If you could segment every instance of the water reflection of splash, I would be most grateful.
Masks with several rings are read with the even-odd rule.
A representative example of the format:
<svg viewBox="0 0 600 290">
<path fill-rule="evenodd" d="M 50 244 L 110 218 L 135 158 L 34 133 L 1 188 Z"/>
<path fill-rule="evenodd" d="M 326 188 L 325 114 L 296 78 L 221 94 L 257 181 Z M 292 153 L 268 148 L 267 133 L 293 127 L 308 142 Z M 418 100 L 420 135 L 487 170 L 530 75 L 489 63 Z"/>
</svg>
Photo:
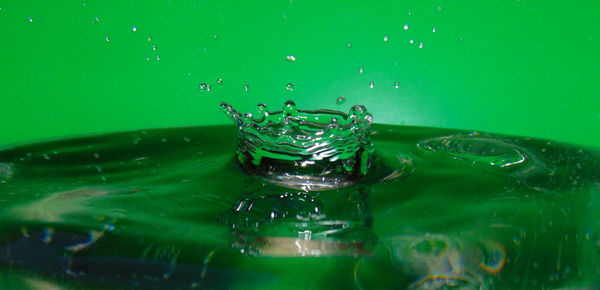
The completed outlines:
<svg viewBox="0 0 600 290">
<path fill-rule="evenodd" d="M 391 264 L 398 272 L 391 274 L 400 277 L 404 277 L 410 289 L 444 289 L 448 288 L 473 289 L 487 289 L 490 285 L 490 276 L 498 274 L 506 262 L 506 251 L 501 244 L 493 240 L 479 239 L 476 243 L 463 238 L 440 234 L 426 234 L 421 236 L 398 236 L 381 242 L 388 251 Z M 363 278 L 368 277 L 361 274 L 365 265 L 359 264 L 355 272 L 355 281 L 360 288 L 364 282 Z"/>
<path fill-rule="evenodd" d="M 239 248 L 242 253 L 266 256 L 333 256 L 348 255 L 355 256 L 365 254 L 374 242 L 375 238 L 371 230 L 372 220 L 368 207 L 365 194 L 358 187 L 354 187 L 320 192 L 296 191 L 270 184 L 249 180 L 247 188 L 235 204 L 230 212 L 220 217 L 221 221 L 228 224 L 236 237 L 234 247 Z"/>
<path fill-rule="evenodd" d="M 2 183 L 6 182 L 6 179 L 9 179 L 13 177 L 14 175 L 14 165 L 11 163 L 4 163 L 0 162 L 0 183 Z"/>
</svg>

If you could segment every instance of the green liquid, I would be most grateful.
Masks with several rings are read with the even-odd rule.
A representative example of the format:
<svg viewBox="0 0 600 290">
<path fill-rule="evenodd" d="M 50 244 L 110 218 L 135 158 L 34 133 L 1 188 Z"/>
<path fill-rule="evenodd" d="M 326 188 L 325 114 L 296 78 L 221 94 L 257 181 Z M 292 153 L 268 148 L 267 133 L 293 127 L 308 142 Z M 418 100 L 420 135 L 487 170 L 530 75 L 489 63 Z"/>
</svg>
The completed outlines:
<svg viewBox="0 0 600 290">
<path fill-rule="evenodd" d="M 372 169 L 358 184 L 333 190 L 306 192 L 283 187 L 246 174 L 235 164 L 236 128 L 225 126 L 149 130 L 92 136 L 26 145 L 0 150 L 0 202 L 2 206 L 0 229 L 0 284 L 13 288 L 47 287 L 53 285 L 74 288 L 82 287 L 283 288 L 400 288 L 473 287 L 506 289 L 523 288 L 599 287 L 600 279 L 600 151 L 549 141 L 428 128 L 374 125 L 371 138 L 374 146 Z"/>
</svg>

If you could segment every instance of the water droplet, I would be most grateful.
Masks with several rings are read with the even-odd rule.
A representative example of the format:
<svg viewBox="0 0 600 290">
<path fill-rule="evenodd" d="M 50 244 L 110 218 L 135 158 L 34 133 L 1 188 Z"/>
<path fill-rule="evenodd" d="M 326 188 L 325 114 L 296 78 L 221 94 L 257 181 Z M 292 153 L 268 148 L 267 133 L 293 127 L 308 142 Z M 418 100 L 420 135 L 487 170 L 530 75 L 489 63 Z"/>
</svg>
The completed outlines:
<svg viewBox="0 0 600 290">
<path fill-rule="evenodd" d="M 412 11 L 409 11 L 408 14 L 410 17 L 412 15 Z"/>
<path fill-rule="evenodd" d="M 369 85 L 369 88 L 374 88 L 374 81 L 371 81 Z"/>
<path fill-rule="evenodd" d="M 137 27 L 136 26 L 132 26 L 132 31 L 135 32 L 137 31 Z"/>
<path fill-rule="evenodd" d="M 29 17 L 28 20 L 30 23 L 33 22 L 33 18 Z"/>
<path fill-rule="evenodd" d="M 149 61 L 151 59 L 148 57 L 146 57 L 146 61 Z"/>
<path fill-rule="evenodd" d="M 158 54 L 156 57 L 157 61 L 160 61 L 160 57 Z"/>
<path fill-rule="evenodd" d="M 414 42 L 413 38 L 412 40 L 411 38 L 409 41 L 410 44 L 413 44 Z"/>
<path fill-rule="evenodd" d="M 88 3 L 84 2 L 82 4 L 84 7 L 88 5 L 86 4 Z"/>
<path fill-rule="evenodd" d="M 210 90 L 210 85 L 205 83 L 201 83 L 200 85 L 199 83 L 199 90 L 202 92 L 209 92 Z"/>
<path fill-rule="evenodd" d="M 400 88 L 399 87 L 399 82 L 395 82 L 394 87 L 396 89 Z"/>
<path fill-rule="evenodd" d="M 419 48 L 422 49 L 423 47 L 423 42 L 420 42 L 419 44 Z"/>
<path fill-rule="evenodd" d="M 459 37 L 459 41 L 463 41 L 463 37 Z"/>
<path fill-rule="evenodd" d="M 221 78 L 217 79 L 217 83 L 220 84 L 224 83 L 223 82 L 223 80 L 224 79 Z"/>
<path fill-rule="evenodd" d="M 246 84 L 244 86 L 245 91 L 248 91 L 249 90 L 249 86 L 250 85 Z"/>
<path fill-rule="evenodd" d="M 409 29 L 408 23 L 407 25 L 406 23 L 403 27 L 403 28 L 405 31 Z"/>
<path fill-rule="evenodd" d="M 96 18 L 95 16 L 93 21 L 92 19 L 92 24 L 97 24 L 99 21 L 99 17 L 96 16 Z"/>
<path fill-rule="evenodd" d="M 439 11 L 440 11 L 444 8 L 441 6 L 437 6 L 436 10 L 437 9 Z"/>
<path fill-rule="evenodd" d="M 111 41 L 110 40 L 109 36 L 105 36 L 105 41 L 107 42 Z"/>
<path fill-rule="evenodd" d="M 289 100 L 285 102 L 283 108 L 283 113 L 285 114 L 294 116 L 297 112 L 297 108 L 295 103 L 293 100 Z"/>
<path fill-rule="evenodd" d="M 264 116 L 268 116 L 269 113 L 268 113 L 266 104 L 262 103 L 259 103 L 257 106 L 259 113 Z"/>
<path fill-rule="evenodd" d="M 389 39 L 387 35 L 383 37 L 383 41 L 386 42 L 388 42 Z"/>
<path fill-rule="evenodd" d="M 364 71 L 363 67 L 360 67 L 359 69 L 359 73 L 362 74 Z"/>
<path fill-rule="evenodd" d="M 294 89 L 294 84 L 292 83 L 288 83 L 286 86 L 286 90 L 293 91 Z"/>
<path fill-rule="evenodd" d="M 352 43 L 348 42 L 350 43 L 347 43 L 347 47 L 350 48 L 352 47 Z"/>
<path fill-rule="evenodd" d="M 149 34 L 147 37 L 147 41 L 150 42 L 152 41 L 152 38 Z"/>
<path fill-rule="evenodd" d="M 295 56 L 291 55 L 287 55 L 289 56 L 286 56 L 286 60 L 290 62 L 295 62 L 296 60 Z"/>
<path fill-rule="evenodd" d="M 152 44 L 152 50 L 155 51 L 157 50 L 157 45 L 156 44 Z"/>
<path fill-rule="evenodd" d="M 434 33 L 437 31 L 435 26 L 434 28 L 433 26 L 432 31 Z"/>
<path fill-rule="evenodd" d="M 336 99 L 336 104 L 340 105 L 344 103 L 346 99 L 344 96 L 341 96 Z"/>
</svg>

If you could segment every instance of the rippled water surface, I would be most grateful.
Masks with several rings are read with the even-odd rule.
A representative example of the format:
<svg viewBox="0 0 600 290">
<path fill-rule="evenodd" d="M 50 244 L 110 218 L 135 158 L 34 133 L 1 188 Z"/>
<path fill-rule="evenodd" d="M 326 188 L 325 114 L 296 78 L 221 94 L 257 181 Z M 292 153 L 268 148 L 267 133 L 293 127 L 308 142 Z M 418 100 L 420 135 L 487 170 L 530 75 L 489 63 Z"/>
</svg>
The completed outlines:
<svg viewBox="0 0 600 290">
<path fill-rule="evenodd" d="M 600 287 L 600 153 L 597 149 L 578 147 L 550 141 L 428 128 L 391 126 L 373 125 L 374 160 L 370 173 L 355 185 L 334 190 L 309 192 L 283 187 L 243 173 L 234 162 L 236 129 L 229 126 L 165 129 L 97 135 L 11 147 L 0 151 L 0 284 L 10 288 L 89 287 L 273 288 L 461 288 L 521 288 Z"/>
</svg>

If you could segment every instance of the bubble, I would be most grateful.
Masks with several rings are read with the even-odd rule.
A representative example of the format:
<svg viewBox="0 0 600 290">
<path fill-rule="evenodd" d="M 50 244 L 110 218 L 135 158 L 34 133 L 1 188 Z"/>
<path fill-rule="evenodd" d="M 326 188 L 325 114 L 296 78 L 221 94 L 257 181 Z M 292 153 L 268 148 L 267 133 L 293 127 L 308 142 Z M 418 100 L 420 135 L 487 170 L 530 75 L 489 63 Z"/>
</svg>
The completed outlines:
<svg viewBox="0 0 600 290">
<path fill-rule="evenodd" d="M 403 28 L 405 31 L 409 29 L 408 23 L 407 25 L 406 23 L 403 27 Z"/>
<path fill-rule="evenodd" d="M 106 42 L 110 42 L 110 40 L 109 36 L 105 36 L 105 40 Z"/>
<path fill-rule="evenodd" d="M 157 50 L 157 45 L 156 44 L 152 44 L 152 50 L 155 51 Z"/>
<path fill-rule="evenodd" d="M 291 55 L 287 55 L 286 58 L 287 61 L 291 62 L 295 62 L 296 60 L 295 56 Z"/>
<path fill-rule="evenodd" d="M 388 42 L 389 39 L 387 35 L 383 37 L 383 41 L 386 42 Z"/>
<path fill-rule="evenodd" d="M 132 26 L 132 31 L 135 32 L 137 31 L 137 27 L 136 26 Z"/>
<path fill-rule="evenodd" d="M 245 91 L 248 91 L 249 90 L 249 86 L 250 85 L 246 84 L 244 86 Z"/>
<path fill-rule="evenodd" d="M 218 84 L 222 84 L 223 83 L 223 79 L 222 78 L 218 78 L 217 81 Z"/>
<path fill-rule="evenodd" d="M 286 90 L 293 91 L 294 89 L 294 84 L 292 83 L 288 83 L 286 86 Z"/>
<path fill-rule="evenodd" d="M 364 71 L 363 67 L 360 67 L 359 69 L 359 73 L 362 74 Z"/>
<path fill-rule="evenodd" d="M 399 87 L 399 82 L 395 82 L 394 87 L 396 89 L 400 88 Z"/>
<path fill-rule="evenodd" d="M 423 47 L 423 42 L 420 42 L 419 44 L 419 48 L 422 49 Z"/>
<path fill-rule="evenodd" d="M 202 92 L 209 92 L 210 90 L 210 85 L 205 83 L 201 83 L 200 85 L 199 83 L 199 90 Z"/>
<path fill-rule="evenodd" d="M 374 88 L 374 81 L 370 81 L 369 88 Z"/>
<path fill-rule="evenodd" d="M 336 99 L 336 104 L 340 105 L 344 103 L 345 103 L 346 99 L 344 96 L 341 96 Z"/>
<path fill-rule="evenodd" d="M 437 31 L 436 27 L 433 27 L 432 30 L 433 34 L 434 33 Z"/>
</svg>

